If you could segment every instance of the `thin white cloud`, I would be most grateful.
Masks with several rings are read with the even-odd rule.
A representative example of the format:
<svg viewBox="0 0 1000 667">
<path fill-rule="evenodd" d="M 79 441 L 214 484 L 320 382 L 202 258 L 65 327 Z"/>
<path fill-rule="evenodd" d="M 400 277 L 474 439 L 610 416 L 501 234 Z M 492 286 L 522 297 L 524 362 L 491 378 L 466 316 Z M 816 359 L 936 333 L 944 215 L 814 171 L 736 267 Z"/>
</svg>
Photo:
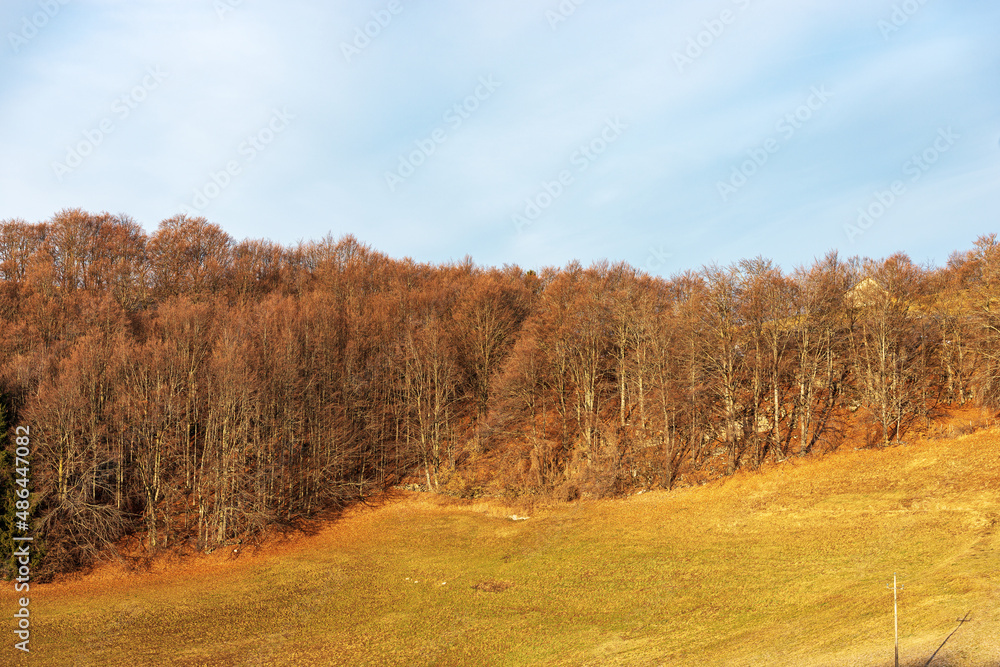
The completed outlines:
<svg viewBox="0 0 1000 667">
<path fill-rule="evenodd" d="M 221 17 L 210 0 L 72 0 L 24 49 L 0 53 L 6 76 L 0 87 L 0 217 L 45 218 L 65 206 L 128 212 L 150 227 L 181 210 L 233 160 L 241 168 L 202 210 L 234 236 L 269 236 L 284 243 L 348 231 L 392 254 L 433 261 L 470 255 L 489 263 L 560 264 L 570 259 L 622 258 L 666 271 L 764 253 L 793 264 L 833 247 L 882 249 L 875 230 L 861 243 L 845 244 L 841 221 L 898 172 L 903 161 L 946 124 L 981 143 L 996 126 L 997 91 L 990 66 L 1000 54 L 989 27 L 998 9 L 929 3 L 886 38 L 878 25 L 892 14 L 894 2 L 745 0 L 637 6 L 589 0 L 558 21 L 559 2 L 542 0 L 435 4 L 382 0 L 343 5 L 307 0 L 285 3 L 235 2 Z M 995 207 L 996 137 L 989 154 L 961 146 L 892 212 L 921 234 L 896 235 L 899 246 L 958 248 Z M 539 193 L 614 116 L 629 128 L 519 236 L 511 218 Z M 731 199 L 721 199 L 716 186 L 767 140 L 778 136 L 781 146 Z M 386 184 L 385 174 L 441 127 L 447 136 L 394 193 Z M 73 172 L 59 179 L 52 167 L 107 119 L 115 126 Z M 791 137 L 779 136 L 778 122 L 801 107 L 816 85 L 833 94 Z M 480 77 L 493 77 L 501 85 L 456 127 L 443 119 L 450 108 L 475 92 Z M 286 109 L 295 119 L 250 161 L 240 147 L 266 128 L 275 109 Z M 169 75 L 123 118 L 111 106 L 142 83 L 150 66 Z M 0 24 L 16 27 L 38 4 L 13 0 L 0 8 Z M 678 71 L 677 53 L 685 54 L 690 40 L 701 41 L 700 53 Z M 672 263 L 646 261 L 661 248 L 673 255 Z M 950 210 L 958 221 L 942 228 L 932 222 Z M 724 9 L 733 20 L 720 28 Z"/>
</svg>

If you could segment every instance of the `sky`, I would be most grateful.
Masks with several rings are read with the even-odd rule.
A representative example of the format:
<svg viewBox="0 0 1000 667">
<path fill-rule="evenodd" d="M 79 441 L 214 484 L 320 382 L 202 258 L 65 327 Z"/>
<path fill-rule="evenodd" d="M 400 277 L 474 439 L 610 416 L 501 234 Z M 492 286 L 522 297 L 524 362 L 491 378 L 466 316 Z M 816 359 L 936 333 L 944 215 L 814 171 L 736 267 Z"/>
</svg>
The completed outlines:
<svg viewBox="0 0 1000 667">
<path fill-rule="evenodd" d="M 128 214 L 152 234 L 162 220 L 181 214 L 206 217 L 236 239 L 263 238 L 285 244 L 347 234 L 393 257 L 436 263 L 473 259 L 479 265 L 536 268 L 610 259 L 662 276 L 763 255 L 790 270 L 836 249 L 843 256 L 884 257 L 901 250 L 916 262 L 938 265 L 1000 226 L 1000 4 L 992 0 L 716 0 L 612 3 L 606 0 L 354 0 L 2 0 L 0 15 L 0 218 L 42 222 L 64 208 Z"/>
</svg>

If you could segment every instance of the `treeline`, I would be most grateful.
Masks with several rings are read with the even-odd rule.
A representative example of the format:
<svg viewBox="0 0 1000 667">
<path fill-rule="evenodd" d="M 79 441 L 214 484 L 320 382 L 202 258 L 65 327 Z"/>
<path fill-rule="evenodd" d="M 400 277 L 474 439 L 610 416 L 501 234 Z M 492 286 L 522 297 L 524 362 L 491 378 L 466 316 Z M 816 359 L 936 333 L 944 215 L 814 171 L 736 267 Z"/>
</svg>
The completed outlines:
<svg viewBox="0 0 1000 667">
<path fill-rule="evenodd" d="M 435 266 L 388 258 L 348 237 L 282 246 L 265 241 L 236 241 L 204 218 L 172 217 L 149 236 L 131 218 L 66 209 L 40 225 L 12 219 L 0 223 L 0 389 L 7 425 L 31 425 L 34 531 L 45 547 L 43 574 L 80 567 L 125 535 L 140 534 L 149 546 L 208 549 L 344 505 L 401 482 L 458 494 L 610 495 L 637 487 L 672 486 L 685 474 L 722 474 L 836 445 L 850 426 L 876 447 L 898 440 L 940 403 L 997 405 L 1000 395 L 1000 244 L 990 235 L 940 269 L 918 267 L 901 254 L 880 261 L 827 257 L 787 274 L 763 258 L 660 279 L 621 263 L 523 272 L 519 267 L 485 268 L 464 262 Z M 12 526 L 13 506 L 9 483 L 0 480 L 0 534 Z"/>
</svg>

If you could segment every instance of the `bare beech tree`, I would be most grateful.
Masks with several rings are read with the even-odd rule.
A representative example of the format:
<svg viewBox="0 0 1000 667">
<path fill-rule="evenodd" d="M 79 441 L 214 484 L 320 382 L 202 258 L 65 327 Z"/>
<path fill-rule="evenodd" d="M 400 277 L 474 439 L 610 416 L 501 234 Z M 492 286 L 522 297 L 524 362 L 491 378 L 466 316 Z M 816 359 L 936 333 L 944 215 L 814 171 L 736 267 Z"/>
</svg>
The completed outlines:
<svg viewBox="0 0 1000 667">
<path fill-rule="evenodd" d="M 153 289 L 158 299 L 184 294 L 190 298 L 207 296 L 224 286 L 226 272 L 230 266 L 232 239 L 219 227 L 200 217 L 191 218 L 181 215 L 163 221 L 149 243 L 149 256 L 153 267 L 152 274 Z"/>
<path fill-rule="evenodd" d="M 746 393 L 747 347 L 746 334 L 740 314 L 740 308 L 743 292 L 736 269 L 713 266 L 705 269 L 704 276 L 707 287 L 701 309 L 702 326 L 706 335 L 701 347 L 702 358 L 712 382 L 711 389 L 716 399 L 714 405 L 718 420 L 720 438 L 727 454 L 727 473 L 732 474 L 739 465 L 746 448 L 745 433 L 748 403 L 753 398 Z"/>
<path fill-rule="evenodd" d="M 908 419 L 914 415 L 918 396 L 925 378 L 919 371 L 918 364 L 922 342 L 914 325 L 916 300 L 921 288 L 922 272 L 903 255 L 895 255 L 881 262 L 869 262 L 866 268 L 867 277 L 858 284 L 851 293 L 852 304 L 860 312 L 857 356 L 860 362 L 860 375 L 863 383 L 865 404 L 870 410 L 881 433 L 880 444 L 887 445 L 893 438 L 898 439 Z"/>
<path fill-rule="evenodd" d="M 741 263 L 744 286 L 744 320 L 753 350 L 751 399 L 748 423 L 752 424 L 753 464 L 759 467 L 769 453 L 779 459 L 785 456 L 780 429 L 789 385 L 785 377 L 794 313 L 794 284 L 783 276 L 770 261 L 759 258 Z M 766 431 L 769 437 L 763 439 L 760 434 Z"/>
<path fill-rule="evenodd" d="M 981 361 L 978 365 L 977 380 L 979 398 L 981 402 L 995 407 L 1000 404 L 1000 243 L 995 233 L 979 237 L 970 257 L 974 274 L 970 291 L 971 303 L 973 313 L 971 318 L 977 330 L 977 340 L 976 351 Z"/>
</svg>

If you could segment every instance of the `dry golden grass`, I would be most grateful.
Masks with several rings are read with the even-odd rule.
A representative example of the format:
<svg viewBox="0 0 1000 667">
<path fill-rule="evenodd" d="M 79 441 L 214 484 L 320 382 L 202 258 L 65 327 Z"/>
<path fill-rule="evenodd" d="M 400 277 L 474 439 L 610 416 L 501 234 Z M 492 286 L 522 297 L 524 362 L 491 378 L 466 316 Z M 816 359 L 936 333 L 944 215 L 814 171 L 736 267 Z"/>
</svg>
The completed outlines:
<svg viewBox="0 0 1000 667">
<path fill-rule="evenodd" d="M 905 587 L 900 598 L 901 664 L 924 665 L 938 647 L 933 667 L 1000 665 L 1000 492 L 1000 430 L 886 449 L 840 452 L 818 460 L 789 461 L 762 473 L 741 473 L 725 481 L 672 492 L 653 492 L 614 501 L 588 501 L 533 509 L 529 521 L 511 521 L 509 516 L 525 512 L 483 501 L 462 502 L 421 494 L 403 494 L 375 509 L 358 508 L 316 534 L 236 558 L 218 552 L 139 575 L 108 568 L 80 580 L 32 588 L 34 652 L 29 663 L 7 646 L 0 648 L 0 663 L 15 665 L 447 665 L 892 665 L 892 594 L 886 587 L 895 571 Z M 11 609 L 14 595 L 6 585 L 0 596 L 0 609 Z M 971 619 L 941 645 L 968 611 Z"/>
</svg>

